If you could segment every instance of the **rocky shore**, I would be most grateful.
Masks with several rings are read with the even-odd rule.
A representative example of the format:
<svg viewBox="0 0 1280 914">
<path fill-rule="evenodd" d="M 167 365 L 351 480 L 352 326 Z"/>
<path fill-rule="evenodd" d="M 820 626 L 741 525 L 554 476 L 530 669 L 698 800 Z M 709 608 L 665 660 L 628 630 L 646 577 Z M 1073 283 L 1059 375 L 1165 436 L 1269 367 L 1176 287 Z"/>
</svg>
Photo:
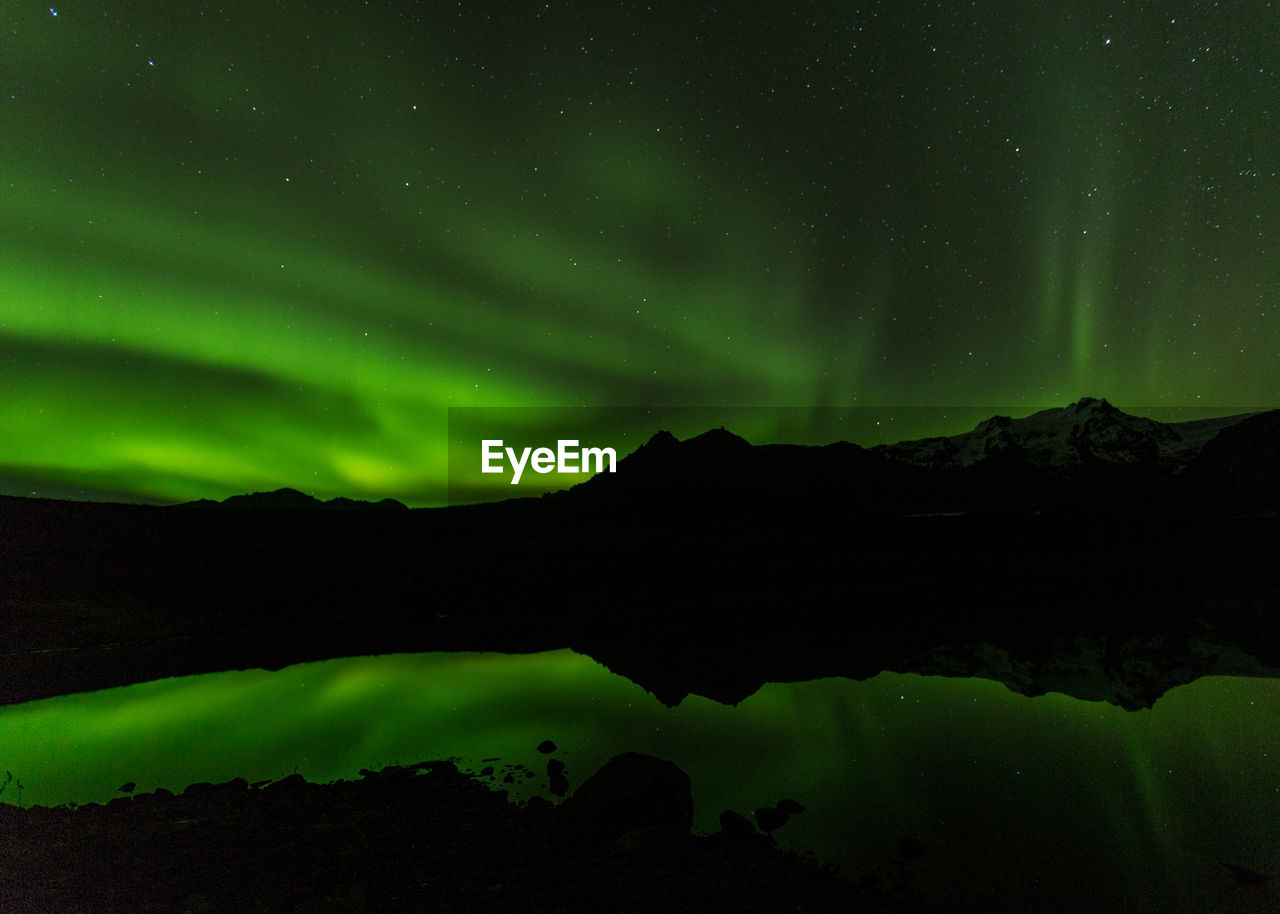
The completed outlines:
<svg viewBox="0 0 1280 914">
<path fill-rule="evenodd" d="M 541 797 L 519 804 L 444 760 L 365 773 L 361 780 L 312 785 L 296 774 L 267 784 L 197 784 L 177 796 L 165 790 L 72 808 L 21 808 L 0 804 L 0 908 L 7 912 L 414 911 L 420 912 L 877 911 L 909 909 L 872 886 L 855 884 L 804 858 L 777 850 L 771 838 L 738 813 L 726 812 L 716 834 L 692 835 L 688 779 L 671 763 L 629 752 L 614 759 L 559 806 Z M 767 816 L 757 819 L 765 828 L 779 824 Z"/>
</svg>

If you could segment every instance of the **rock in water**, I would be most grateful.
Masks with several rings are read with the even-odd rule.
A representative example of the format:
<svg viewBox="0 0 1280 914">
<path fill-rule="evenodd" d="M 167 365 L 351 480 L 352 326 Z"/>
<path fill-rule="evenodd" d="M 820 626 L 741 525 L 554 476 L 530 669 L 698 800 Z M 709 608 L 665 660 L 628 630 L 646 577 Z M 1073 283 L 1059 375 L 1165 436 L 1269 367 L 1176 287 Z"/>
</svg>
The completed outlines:
<svg viewBox="0 0 1280 914">
<path fill-rule="evenodd" d="M 757 824 L 763 832 L 770 833 L 784 825 L 790 819 L 790 814 L 773 807 L 759 807 L 754 812 L 754 817 Z"/>
<path fill-rule="evenodd" d="M 565 771 L 565 763 L 557 759 L 548 760 L 547 771 L 549 782 L 549 788 L 552 794 L 563 798 L 568 791 L 569 783 Z"/>
<path fill-rule="evenodd" d="M 803 813 L 807 809 L 801 803 L 789 798 L 784 798 L 777 803 L 774 808 L 762 807 L 755 810 L 754 815 L 757 823 L 762 831 L 770 833 L 785 824 L 789 819 L 791 815 Z"/>
<path fill-rule="evenodd" d="M 740 814 L 732 810 L 725 810 L 719 814 L 720 831 L 725 838 L 736 841 L 751 841 L 759 837 L 758 833 L 750 821 Z"/>
<path fill-rule="evenodd" d="M 578 788 L 569 802 L 584 826 L 606 840 L 613 840 L 634 829 L 656 826 L 672 826 L 686 832 L 691 828 L 693 815 L 691 784 L 688 775 L 672 762 L 641 753 L 630 752 L 615 756 Z"/>
</svg>

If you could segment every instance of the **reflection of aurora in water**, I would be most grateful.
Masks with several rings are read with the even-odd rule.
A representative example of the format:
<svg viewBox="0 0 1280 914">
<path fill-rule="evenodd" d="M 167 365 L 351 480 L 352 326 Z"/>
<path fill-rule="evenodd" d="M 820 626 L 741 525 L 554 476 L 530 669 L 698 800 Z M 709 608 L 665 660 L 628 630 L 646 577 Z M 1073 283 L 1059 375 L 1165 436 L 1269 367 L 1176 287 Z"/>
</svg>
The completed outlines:
<svg viewBox="0 0 1280 914">
<path fill-rule="evenodd" d="M 454 756 L 474 770 L 486 756 L 536 767 L 532 790 L 545 789 L 537 743 L 553 738 L 575 785 L 618 751 L 641 750 L 672 759 L 692 775 L 698 830 L 713 830 L 720 809 L 750 810 L 789 795 L 809 807 L 778 834 L 784 845 L 813 848 L 856 873 L 892 868 L 897 838 L 918 837 L 927 850 L 911 876 L 924 892 L 1003 897 L 1011 885 L 1029 885 L 1031 902 L 1126 891 L 1141 910 L 1207 910 L 1223 907 L 1239 889 L 1216 862 L 1239 862 L 1265 872 L 1280 872 L 1280 682 L 1259 679 L 1207 678 L 1169 692 L 1151 711 L 1133 712 L 1053 694 L 1029 700 L 993 682 L 884 673 L 866 682 L 835 680 L 770 685 L 734 708 L 693 696 L 672 710 L 587 658 L 564 651 L 533 655 L 397 655 L 164 681 L 0 709 L 0 764 L 16 776 L 2 799 L 34 804 L 110 799 L 130 779 L 142 790 L 206 780 L 277 778 L 296 770 L 313 780 L 353 777 L 360 768 Z"/>
<path fill-rule="evenodd" d="M 408 10 L 355 4 L 306 15 L 275 4 L 228 4 L 220 11 L 144 2 L 109 10 L 14 8 L 1 34 L 0 163 L 0 493 L 180 500 L 290 484 L 322 496 L 394 496 L 419 505 L 443 500 L 446 407 L 576 405 L 1062 405 L 1088 394 L 1122 405 L 1255 404 L 1279 387 L 1276 232 L 1280 203 L 1273 130 L 1278 30 L 1253 27 L 1224 5 L 1176 18 L 1138 7 L 1110 11 L 1104 24 L 1067 4 L 1033 10 L 758 3 L 739 13 L 702 5 L 542 5 L 534 11 L 482 4 Z"/>
</svg>

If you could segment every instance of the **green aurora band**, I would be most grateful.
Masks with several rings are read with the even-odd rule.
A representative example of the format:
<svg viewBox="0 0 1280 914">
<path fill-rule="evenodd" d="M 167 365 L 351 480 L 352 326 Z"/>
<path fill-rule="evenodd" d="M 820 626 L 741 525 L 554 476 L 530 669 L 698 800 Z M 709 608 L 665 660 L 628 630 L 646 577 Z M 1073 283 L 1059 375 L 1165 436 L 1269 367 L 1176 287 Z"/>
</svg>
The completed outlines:
<svg viewBox="0 0 1280 914">
<path fill-rule="evenodd" d="M 229 4 L 215 11 L 143 3 L 5 10 L 0 46 L 0 492 L 167 502 L 289 485 L 315 493 L 441 503 L 447 479 L 446 409 L 475 406 L 921 407 L 992 403 L 1027 412 L 1092 394 L 1128 406 L 1263 406 L 1280 384 L 1277 250 L 1280 26 L 1274 12 L 1197 5 L 1176 17 L 1128 8 L 1103 17 L 1081 4 L 957 11 L 772 3 L 719 13 L 689 4 L 615 9 L 427 4 L 318 11 L 288 4 Z"/>
</svg>

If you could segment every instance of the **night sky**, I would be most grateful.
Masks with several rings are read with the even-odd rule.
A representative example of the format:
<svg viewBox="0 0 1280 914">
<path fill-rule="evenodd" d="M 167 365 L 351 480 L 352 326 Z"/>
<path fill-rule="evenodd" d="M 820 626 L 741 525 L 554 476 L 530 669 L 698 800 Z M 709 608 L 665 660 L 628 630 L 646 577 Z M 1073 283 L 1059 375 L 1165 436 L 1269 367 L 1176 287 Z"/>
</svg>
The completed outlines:
<svg viewBox="0 0 1280 914">
<path fill-rule="evenodd" d="M 447 406 L 920 406 L 994 404 L 1025 412 L 1100 395 L 1121 406 L 1274 406 L 1280 373 L 1280 10 L 1267 3 L 689 3 L 369 3 L 326 10 L 302 3 L 20 5 L 0 6 L 0 493 L 171 501 L 290 485 L 317 494 L 439 502 L 446 471 Z"/>
</svg>

